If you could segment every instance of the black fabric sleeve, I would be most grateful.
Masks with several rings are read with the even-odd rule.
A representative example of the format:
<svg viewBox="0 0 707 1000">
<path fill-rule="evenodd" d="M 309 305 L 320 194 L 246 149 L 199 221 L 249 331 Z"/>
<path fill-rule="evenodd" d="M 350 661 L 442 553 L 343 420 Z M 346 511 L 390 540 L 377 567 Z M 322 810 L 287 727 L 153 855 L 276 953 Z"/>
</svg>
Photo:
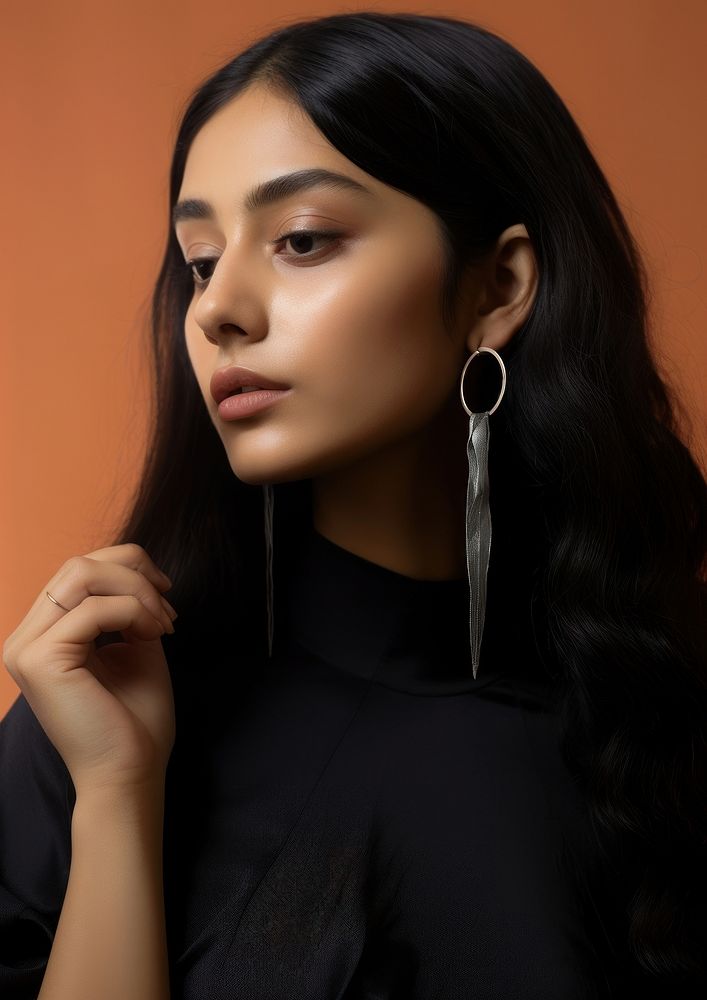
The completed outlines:
<svg viewBox="0 0 707 1000">
<path fill-rule="evenodd" d="M 63 760 L 47 736 L 24 696 L 20 694 L 0 722 L 0 997 L 4 1000 L 36 1000 L 46 968 L 68 883 L 71 851 L 71 817 L 75 801 L 75 788 Z"/>
</svg>

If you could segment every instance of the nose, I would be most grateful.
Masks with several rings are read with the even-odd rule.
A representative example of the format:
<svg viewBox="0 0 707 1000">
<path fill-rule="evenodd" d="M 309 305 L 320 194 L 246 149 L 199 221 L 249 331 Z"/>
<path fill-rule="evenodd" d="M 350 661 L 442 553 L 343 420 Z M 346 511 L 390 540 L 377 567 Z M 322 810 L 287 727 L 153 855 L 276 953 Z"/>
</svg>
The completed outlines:
<svg viewBox="0 0 707 1000">
<path fill-rule="evenodd" d="M 225 250 L 212 266 L 211 275 L 207 283 L 199 293 L 193 311 L 194 319 L 208 341 L 218 346 L 227 335 L 236 334 L 257 339 L 264 334 L 266 327 L 266 314 L 262 290 L 258 291 L 253 272 L 253 262 L 247 265 L 235 246 Z"/>
</svg>

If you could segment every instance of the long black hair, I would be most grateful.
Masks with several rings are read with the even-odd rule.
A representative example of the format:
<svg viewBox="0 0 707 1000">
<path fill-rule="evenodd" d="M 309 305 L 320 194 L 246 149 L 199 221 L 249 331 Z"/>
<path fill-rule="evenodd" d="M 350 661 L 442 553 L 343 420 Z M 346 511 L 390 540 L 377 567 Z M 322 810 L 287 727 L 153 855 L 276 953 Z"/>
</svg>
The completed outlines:
<svg viewBox="0 0 707 1000">
<path fill-rule="evenodd" d="M 367 174 L 417 199 L 437 214 L 446 252 L 439 314 L 450 321 L 466 264 L 483 257 L 506 226 L 524 223 L 538 259 L 539 283 L 531 314 L 502 352 L 509 379 L 502 404 L 494 415 L 489 470 L 494 537 L 489 574 L 489 601 L 513 579 L 525 581 L 517 591 L 519 613 L 528 613 L 538 654 L 559 683 L 564 757 L 586 792 L 607 873 L 625 888 L 613 912 L 598 913 L 601 928 L 618 961 L 663 989 L 704 981 L 707 883 L 707 653 L 704 634 L 707 483 L 689 446 L 689 418 L 650 351 L 645 267 L 615 197 L 576 123 L 551 85 L 522 53 L 487 29 L 449 17 L 363 11 L 299 21 L 278 27 L 210 76 L 190 98 L 179 124 L 171 170 L 166 250 L 152 299 L 151 332 L 155 388 L 151 438 L 137 492 L 114 543 L 139 542 L 176 583 L 169 596 L 179 612 L 175 635 L 165 637 L 166 650 L 192 642 L 192 669 L 206 668 L 208 641 L 232 650 L 234 669 L 266 642 L 263 493 L 234 476 L 201 396 L 184 344 L 184 319 L 193 287 L 170 221 L 191 142 L 210 116 L 252 82 L 263 81 L 299 104 L 332 145 Z M 282 537 L 308 507 L 308 483 L 278 483 L 275 508 Z"/>
</svg>

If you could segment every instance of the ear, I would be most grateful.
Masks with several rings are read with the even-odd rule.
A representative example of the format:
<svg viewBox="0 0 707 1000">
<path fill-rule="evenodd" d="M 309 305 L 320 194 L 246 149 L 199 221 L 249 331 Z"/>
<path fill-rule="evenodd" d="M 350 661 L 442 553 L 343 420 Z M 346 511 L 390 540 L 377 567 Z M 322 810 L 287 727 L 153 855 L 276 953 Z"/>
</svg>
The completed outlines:
<svg viewBox="0 0 707 1000">
<path fill-rule="evenodd" d="M 534 301 L 538 282 L 538 271 L 536 257 L 525 226 L 520 224 L 507 228 L 499 237 L 494 248 L 477 272 L 478 289 L 471 315 L 466 345 L 472 353 L 481 346 L 499 350 L 503 348 L 527 319 Z"/>
</svg>

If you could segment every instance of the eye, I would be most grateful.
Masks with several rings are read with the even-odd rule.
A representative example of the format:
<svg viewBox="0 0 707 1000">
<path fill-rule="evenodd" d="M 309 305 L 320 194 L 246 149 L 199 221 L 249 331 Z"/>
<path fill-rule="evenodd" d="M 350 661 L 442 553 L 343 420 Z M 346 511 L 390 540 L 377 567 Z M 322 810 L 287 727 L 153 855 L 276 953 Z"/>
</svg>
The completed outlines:
<svg viewBox="0 0 707 1000">
<path fill-rule="evenodd" d="M 216 258 L 196 258 L 185 261 L 183 265 L 187 272 L 190 272 L 195 285 L 206 285 L 211 275 L 205 277 L 198 273 L 198 269 L 205 266 L 214 265 L 218 262 Z"/>
<path fill-rule="evenodd" d="M 296 251 L 294 256 L 299 257 L 311 257 L 311 252 L 306 249 L 307 245 L 310 241 L 320 239 L 331 242 L 339 238 L 342 234 L 337 232 L 306 229 L 299 229 L 285 234 L 272 241 L 273 246 L 283 243 L 291 242 Z M 304 241 L 304 251 L 300 253 L 302 245 Z"/>
<path fill-rule="evenodd" d="M 314 255 L 311 250 L 307 249 L 307 244 L 312 241 L 323 240 L 330 243 L 340 238 L 342 234 L 337 232 L 304 229 L 300 229 L 285 234 L 271 241 L 271 245 L 276 246 L 291 241 L 296 253 L 284 255 L 288 257 L 311 259 Z M 203 288 L 208 282 L 213 273 L 204 274 L 200 272 L 201 268 L 208 268 L 217 264 L 218 258 L 193 258 L 185 261 L 183 266 L 191 275 L 195 285 Z"/>
</svg>

